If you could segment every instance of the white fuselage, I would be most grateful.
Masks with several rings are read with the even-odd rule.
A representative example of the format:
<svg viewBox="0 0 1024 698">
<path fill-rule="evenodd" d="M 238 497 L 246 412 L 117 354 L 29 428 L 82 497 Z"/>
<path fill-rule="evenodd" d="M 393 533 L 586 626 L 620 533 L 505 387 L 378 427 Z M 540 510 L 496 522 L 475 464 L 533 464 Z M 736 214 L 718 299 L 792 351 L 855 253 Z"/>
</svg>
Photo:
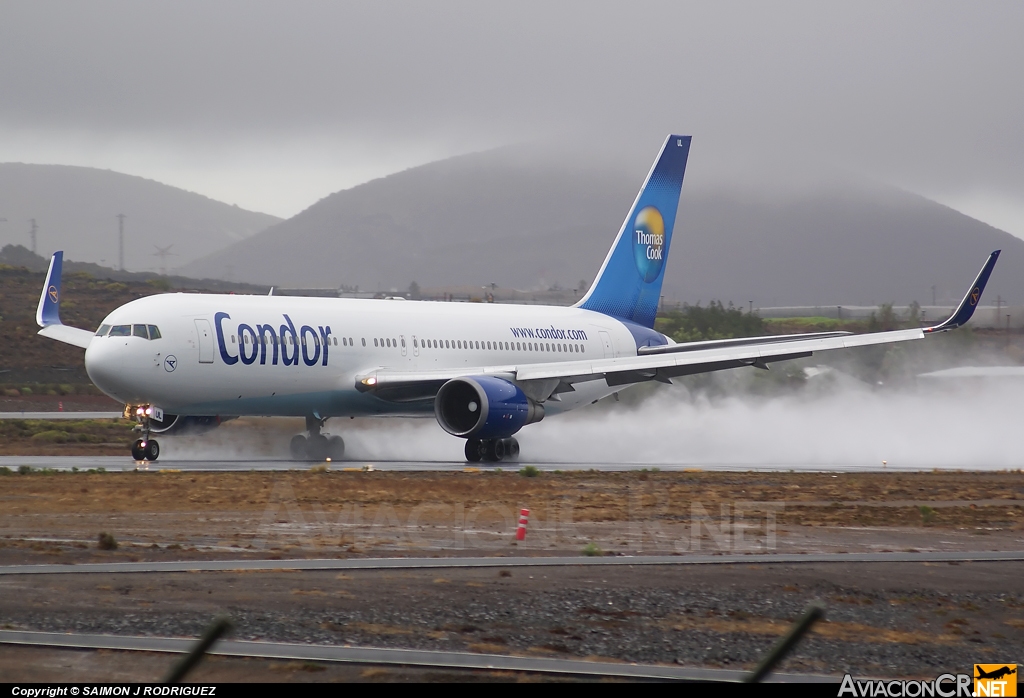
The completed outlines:
<svg viewBox="0 0 1024 698">
<path fill-rule="evenodd" d="M 470 376 L 474 369 L 637 355 L 637 345 L 629 328 L 612 317 L 582 309 L 564 307 L 323 298 L 188 294 L 179 293 L 154 296 L 133 301 L 113 311 L 102 323 L 113 327 L 141 324 L 158 326 L 160 339 L 131 336 L 95 336 L 86 350 L 85 363 L 89 376 L 102 391 L 125 404 L 152 404 L 171 414 L 204 415 L 317 415 L 322 417 L 412 413 L 432 408 L 428 402 L 412 405 L 385 401 L 355 389 L 357 379 L 376 370 L 423 371 L 465 368 Z M 580 384 L 547 406 L 548 414 L 567 411 L 616 391 L 602 379 Z"/>
</svg>

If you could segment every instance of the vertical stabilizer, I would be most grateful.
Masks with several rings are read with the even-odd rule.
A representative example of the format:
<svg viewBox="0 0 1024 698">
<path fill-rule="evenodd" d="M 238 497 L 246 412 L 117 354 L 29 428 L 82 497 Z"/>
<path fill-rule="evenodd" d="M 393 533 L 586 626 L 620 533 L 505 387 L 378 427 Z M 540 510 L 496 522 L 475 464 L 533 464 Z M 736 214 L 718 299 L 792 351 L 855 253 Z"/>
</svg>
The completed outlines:
<svg viewBox="0 0 1024 698">
<path fill-rule="evenodd" d="M 658 306 L 691 139 L 690 136 L 669 135 L 612 246 L 596 279 L 586 295 L 576 306 L 610 315 L 648 327 L 653 327 Z"/>
<path fill-rule="evenodd" d="M 41 327 L 62 324 L 59 315 L 59 306 L 61 285 L 63 251 L 57 251 L 52 255 L 46 278 L 37 308 L 36 318 L 37 324 Z"/>
</svg>

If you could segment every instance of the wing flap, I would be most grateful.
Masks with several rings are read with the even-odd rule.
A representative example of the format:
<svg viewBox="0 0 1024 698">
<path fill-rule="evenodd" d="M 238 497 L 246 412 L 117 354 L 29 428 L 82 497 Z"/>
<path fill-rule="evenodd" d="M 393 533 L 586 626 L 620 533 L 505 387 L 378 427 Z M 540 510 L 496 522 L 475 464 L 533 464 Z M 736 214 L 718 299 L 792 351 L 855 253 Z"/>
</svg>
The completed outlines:
<svg viewBox="0 0 1024 698">
<path fill-rule="evenodd" d="M 766 362 L 777 361 L 788 355 L 922 339 L 925 335 L 922 329 L 912 329 L 876 333 L 779 342 L 770 344 L 709 349 L 682 353 L 660 354 L 582 361 L 524 365 L 516 369 L 516 379 L 521 380 L 533 380 L 547 378 L 561 378 L 629 371 L 652 371 L 663 368 L 690 366 L 695 367 L 705 364 L 717 364 L 723 362 L 740 362 L 736 365 L 750 365 L 759 360 Z"/>
</svg>

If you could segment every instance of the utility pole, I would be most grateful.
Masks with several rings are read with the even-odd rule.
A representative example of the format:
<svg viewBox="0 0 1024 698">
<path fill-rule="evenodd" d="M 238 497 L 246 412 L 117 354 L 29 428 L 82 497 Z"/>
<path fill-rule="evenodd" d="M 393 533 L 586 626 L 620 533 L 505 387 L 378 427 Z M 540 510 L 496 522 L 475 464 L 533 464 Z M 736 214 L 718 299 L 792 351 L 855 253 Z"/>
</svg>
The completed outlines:
<svg viewBox="0 0 1024 698">
<path fill-rule="evenodd" d="M 174 255 L 170 250 L 173 246 L 173 244 L 164 248 L 154 245 L 157 251 L 153 255 L 159 257 L 160 261 L 160 275 L 166 275 L 166 257 Z"/>
<path fill-rule="evenodd" d="M 752 306 L 753 302 L 752 300 L 748 300 L 748 315 L 752 315 Z"/>
<path fill-rule="evenodd" d="M 124 224 L 125 214 L 119 213 L 117 217 L 119 221 L 119 267 L 120 271 L 124 271 L 125 268 L 124 263 Z"/>
<path fill-rule="evenodd" d="M 30 233 L 31 243 L 31 249 L 33 254 L 37 254 L 37 226 L 36 219 L 32 218 L 34 219 L 30 219 L 31 227 Z"/>
<path fill-rule="evenodd" d="M 1001 311 L 1001 307 L 1003 303 L 1002 299 L 1000 294 L 997 298 L 997 306 L 994 326 L 998 327 Z"/>
</svg>

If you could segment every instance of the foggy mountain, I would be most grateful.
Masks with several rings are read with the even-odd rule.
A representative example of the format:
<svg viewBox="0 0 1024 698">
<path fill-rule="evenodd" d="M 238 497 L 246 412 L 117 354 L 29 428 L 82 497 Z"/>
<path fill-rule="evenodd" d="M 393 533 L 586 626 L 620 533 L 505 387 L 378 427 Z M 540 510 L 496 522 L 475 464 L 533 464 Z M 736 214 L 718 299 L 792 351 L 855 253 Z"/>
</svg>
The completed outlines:
<svg viewBox="0 0 1024 698">
<path fill-rule="evenodd" d="M 524 289 L 557 285 L 572 289 L 583 279 L 592 281 L 643 180 L 643 171 L 548 157 L 535 150 L 506 148 L 427 164 L 330 195 L 294 217 L 178 270 L 185 275 L 301 287 L 357 285 L 363 290 L 405 290 L 414 279 L 421 287 L 487 284 Z M 793 187 L 759 183 L 748 174 L 741 181 L 721 178 L 718 183 L 685 181 L 664 286 L 665 299 L 692 302 L 715 300 L 760 306 L 931 302 L 933 284 L 938 303 L 958 299 L 991 250 L 1005 250 L 985 298 L 1024 302 L 1024 241 L 919 196 L 883 185 L 834 181 Z"/>
<path fill-rule="evenodd" d="M 139 177 L 98 169 L 72 166 L 0 163 L 0 219 L 0 245 L 18 244 L 30 247 L 30 219 L 37 219 L 37 253 L 48 257 L 54 250 L 63 249 L 67 259 L 118 267 L 118 213 L 125 214 L 125 267 L 132 271 L 156 271 L 162 267 L 155 248 L 173 245 L 166 260 L 166 268 L 171 269 L 242 240 L 280 221 L 277 217 L 245 210 L 200 195 Z"/>
</svg>

